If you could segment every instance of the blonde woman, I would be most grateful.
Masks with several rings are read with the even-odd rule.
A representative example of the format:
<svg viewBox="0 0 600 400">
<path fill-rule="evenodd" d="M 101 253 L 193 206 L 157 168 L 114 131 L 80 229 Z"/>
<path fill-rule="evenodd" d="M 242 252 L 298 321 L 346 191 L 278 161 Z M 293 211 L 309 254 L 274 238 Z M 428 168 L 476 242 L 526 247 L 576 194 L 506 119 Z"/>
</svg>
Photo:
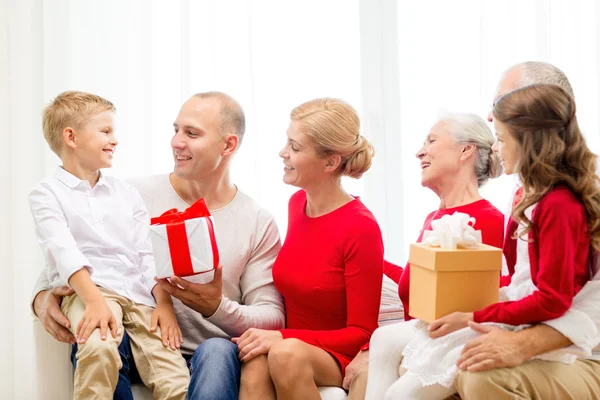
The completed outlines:
<svg viewBox="0 0 600 400">
<path fill-rule="evenodd" d="M 383 259 L 383 244 L 379 226 L 373 215 L 358 198 L 346 193 L 341 184 L 341 176 L 359 178 L 369 169 L 374 152 L 372 146 L 360 133 L 359 117 L 353 108 L 341 100 L 326 98 L 308 101 L 292 110 L 286 145 L 280 153 L 284 163 L 284 182 L 301 189 L 290 198 L 288 232 L 273 269 L 274 283 L 285 299 L 288 328 L 276 331 L 251 329 L 233 341 L 238 344 L 239 355 L 243 362 L 240 395 L 240 399 L 321 399 L 316 386 L 341 386 L 345 368 L 376 328 L 381 294 Z"/>
</svg>

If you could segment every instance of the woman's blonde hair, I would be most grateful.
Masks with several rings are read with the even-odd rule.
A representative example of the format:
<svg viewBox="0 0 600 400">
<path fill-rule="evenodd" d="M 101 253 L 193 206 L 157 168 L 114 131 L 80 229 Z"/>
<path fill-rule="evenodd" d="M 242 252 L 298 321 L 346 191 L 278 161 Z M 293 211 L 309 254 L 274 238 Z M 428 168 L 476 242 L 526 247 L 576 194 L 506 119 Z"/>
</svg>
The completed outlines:
<svg viewBox="0 0 600 400">
<path fill-rule="evenodd" d="M 373 147 L 360 133 L 360 121 L 357 113 L 353 107 L 341 100 L 333 98 L 319 98 L 304 103 L 293 109 L 290 115 L 291 120 L 301 122 L 305 132 L 311 139 L 316 148 L 318 155 L 325 157 L 335 154 L 341 156 L 341 163 L 339 169 L 339 174 L 359 179 L 370 167 L 375 153 Z"/>
<path fill-rule="evenodd" d="M 493 111 L 494 118 L 506 125 L 510 133 L 519 144 L 519 155 L 516 169 L 523 185 L 523 197 L 513 210 L 513 219 L 526 224 L 526 230 L 520 233 L 521 237 L 532 229 L 532 223 L 525 215 L 525 210 L 542 199 L 552 188 L 559 184 L 564 184 L 575 194 L 585 207 L 591 243 L 596 250 L 600 251 L 600 181 L 596 171 L 597 156 L 590 151 L 578 126 L 576 115 L 576 105 L 572 96 L 559 86 L 548 84 L 537 84 L 524 87 L 508 93 L 496 101 Z"/>
</svg>

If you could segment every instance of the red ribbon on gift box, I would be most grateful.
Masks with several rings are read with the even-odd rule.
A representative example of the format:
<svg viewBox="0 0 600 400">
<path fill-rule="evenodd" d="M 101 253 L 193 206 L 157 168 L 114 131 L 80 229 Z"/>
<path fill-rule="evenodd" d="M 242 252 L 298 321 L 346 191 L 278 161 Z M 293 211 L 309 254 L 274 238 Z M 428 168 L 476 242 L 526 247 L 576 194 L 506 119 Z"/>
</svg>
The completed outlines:
<svg viewBox="0 0 600 400">
<path fill-rule="evenodd" d="M 158 225 L 162 224 L 166 225 L 167 234 L 174 275 L 182 277 L 198 274 L 193 269 L 186 230 L 185 221 L 190 219 L 206 217 L 213 255 L 213 268 L 216 269 L 219 263 L 219 255 L 215 237 L 213 223 L 210 218 L 211 214 L 206 205 L 204 199 L 200 199 L 184 211 L 180 212 L 177 208 L 168 210 L 158 217 L 152 218 L 150 222 L 151 225 Z"/>
</svg>

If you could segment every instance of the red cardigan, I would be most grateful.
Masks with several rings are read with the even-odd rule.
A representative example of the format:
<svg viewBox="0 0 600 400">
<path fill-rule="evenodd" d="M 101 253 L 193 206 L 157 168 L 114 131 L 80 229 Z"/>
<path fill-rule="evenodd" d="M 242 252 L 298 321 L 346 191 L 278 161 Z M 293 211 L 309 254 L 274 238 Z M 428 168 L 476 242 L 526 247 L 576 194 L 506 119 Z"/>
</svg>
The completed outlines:
<svg viewBox="0 0 600 400">
<path fill-rule="evenodd" d="M 556 187 L 540 200 L 534 209 L 532 215 L 533 228 L 529 233 L 529 256 L 532 280 L 538 290 L 521 300 L 502 302 L 494 304 L 474 313 L 474 321 L 479 322 L 495 322 L 515 325 L 539 323 L 560 317 L 570 308 L 574 296 L 589 279 L 588 256 L 590 245 L 590 239 L 587 227 L 587 218 L 584 206 L 567 187 L 561 185 Z M 516 251 L 517 241 L 511 237 L 518 225 L 510 218 L 503 251 L 510 274 L 501 280 L 501 285 L 508 285 L 514 272 L 517 255 Z"/>
</svg>

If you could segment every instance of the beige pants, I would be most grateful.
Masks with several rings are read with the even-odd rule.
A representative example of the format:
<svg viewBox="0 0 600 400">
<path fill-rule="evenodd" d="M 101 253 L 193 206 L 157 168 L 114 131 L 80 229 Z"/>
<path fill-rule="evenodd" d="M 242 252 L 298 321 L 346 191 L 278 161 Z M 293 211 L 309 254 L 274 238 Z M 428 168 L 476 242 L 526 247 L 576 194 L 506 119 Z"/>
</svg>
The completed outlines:
<svg viewBox="0 0 600 400">
<path fill-rule="evenodd" d="M 459 371 L 455 383 L 458 391 L 464 400 L 475 400 L 487 398 L 496 400 L 511 399 L 548 399 L 595 400 L 600 399 L 600 361 L 580 360 L 571 365 L 539 360 L 532 360 L 518 367 L 497 369 L 478 373 L 472 373 Z M 364 366 L 355 376 L 351 384 L 349 393 L 348 400 L 364 400 L 366 391 L 368 366 Z M 459 395 L 455 395 L 447 399 L 460 399 Z"/>
<path fill-rule="evenodd" d="M 153 391 L 155 399 L 185 399 L 189 385 L 190 377 L 186 363 L 180 352 L 163 347 L 159 329 L 155 332 L 150 332 L 151 317 L 154 309 L 148 306 L 137 304 L 109 290 L 99 288 L 115 317 L 118 327 L 116 339 L 109 331 L 105 340 L 101 340 L 99 328 L 95 329 L 86 342 L 78 345 L 77 357 L 77 366 L 74 378 L 74 399 L 112 399 L 118 380 L 118 372 L 122 365 L 118 350 L 125 329 L 130 337 L 132 353 L 141 378 L 145 385 Z M 85 306 L 77 294 L 63 298 L 62 310 L 71 323 L 71 330 L 75 335 L 75 330 L 84 314 Z"/>
<path fill-rule="evenodd" d="M 513 368 L 502 368 L 484 372 L 471 373 L 467 372 L 459 372 L 454 383 L 462 399 L 467 400 L 488 398 L 497 400 L 510 399 L 518 399 L 547 400 L 552 399 L 593 400 L 600 399 L 600 361 L 594 361 L 579 359 L 572 365 L 540 360 L 532 360 Z"/>
</svg>

